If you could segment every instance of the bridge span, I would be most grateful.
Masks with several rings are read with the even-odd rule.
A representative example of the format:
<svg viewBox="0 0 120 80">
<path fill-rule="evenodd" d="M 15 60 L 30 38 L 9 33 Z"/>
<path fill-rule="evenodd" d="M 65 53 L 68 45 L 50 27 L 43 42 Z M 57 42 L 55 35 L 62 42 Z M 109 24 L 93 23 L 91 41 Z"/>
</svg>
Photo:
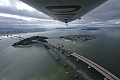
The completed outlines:
<svg viewBox="0 0 120 80">
<path fill-rule="evenodd" d="M 74 53 L 70 54 L 70 55 L 75 57 L 80 60 L 84 62 L 90 66 L 95 69 L 103 75 L 105 76 L 105 79 L 114 80 L 120 80 L 120 79 L 113 74 L 102 67 L 94 62 L 76 53 Z"/>
<path fill-rule="evenodd" d="M 62 48 L 60 50 L 60 46 L 58 49 L 56 46 L 49 44 L 45 44 L 58 55 L 58 57 L 64 61 L 64 66 L 68 66 L 67 65 L 73 69 L 76 75 L 74 76 L 77 77 L 78 77 L 78 75 L 82 77 L 86 80 L 93 80 L 93 79 L 81 70 L 77 70 L 79 69 L 75 66 L 77 65 L 75 65 L 62 54 L 61 50 Z"/>
<path fill-rule="evenodd" d="M 67 63 L 68 65 L 74 69 L 76 73 L 81 75 L 85 78 L 83 79 L 90 80 L 94 80 L 91 78 L 85 73 L 81 70 L 78 70 L 76 66 L 71 62 L 64 57 L 63 53 L 69 55 L 67 56 L 72 56 L 76 58 L 78 59 L 76 60 L 80 60 L 89 65 L 88 69 L 89 68 L 91 68 L 91 67 L 98 71 L 99 72 L 103 75 L 105 76 L 104 80 L 120 80 L 120 78 L 119 78 L 113 74 L 102 67 L 94 62 L 88 59 L 83 56 L 81 56 L 81 55 L 74 52 L 71 52 L 64 49 L 60 47 L 57 47 L 48 43 L 45 43 L 46 46 L 50 49 L 51 49 L 56 53 L 57 53 L 60 58 L 64 60 L 63 61 Z"/>
</svg>

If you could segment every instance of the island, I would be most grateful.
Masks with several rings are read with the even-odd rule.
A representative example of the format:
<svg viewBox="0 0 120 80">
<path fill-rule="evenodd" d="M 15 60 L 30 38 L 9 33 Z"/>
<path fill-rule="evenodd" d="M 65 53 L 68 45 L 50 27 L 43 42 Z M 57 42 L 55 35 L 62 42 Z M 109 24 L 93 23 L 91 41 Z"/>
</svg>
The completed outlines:
<svg viewBox="0 0 120 80">
<path fill-rule="evenodd" d="M 90 40 L 97 38 L 98 37 L 96 37 L 92 35 L 68 35 L 66 36 L 52 37 L 36 36 L 31 37 L 29 38 L 24 39 L 23 37 L 21 41 L 20 39 L 20 41 L 13 44 L 12 46 L 21 48 L 26 47 L 36 46 L 40 46 L 46 48 L 50 48 L 45 44 L 51 44 L 49 43 L 48 42 L 46 39 L 58 38 L 58 39 L 62 40 L 62 39 L 71 41 L 75 41 L 73 42 L 78 41 L 76 42 L 81 41 L 82 42 Z"/>
<path fill-rule="evenodd" d="M 65 36 L 60 36 L 57 38 L 62 39 L 73 41 L 82 41 L 80 42 L 91 40 L 97 38 L 96 36 L 90 35 L 69 35 Z"/>
<path fill-rule="evenodd" d="M 48 37 L 40 36 L 35 36 L 21 40 L 20 41 L 13 44 L 12 46 L 17 47 L 29 47 L 33 45 L 37 45 L 39 42 L 39 44 L 42 43 L 48 43 L 46 39 L 48 39 Z"/>
</svg>

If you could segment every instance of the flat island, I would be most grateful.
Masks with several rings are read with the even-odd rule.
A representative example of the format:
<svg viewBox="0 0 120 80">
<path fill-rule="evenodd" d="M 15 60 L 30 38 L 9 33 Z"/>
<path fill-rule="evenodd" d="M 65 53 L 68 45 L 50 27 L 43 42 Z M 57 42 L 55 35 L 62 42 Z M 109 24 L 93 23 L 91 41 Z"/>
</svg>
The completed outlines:
<svg viewBox="0 0 120 80">
<path fill-rule="evenodd" d="M 70 35 L 66 36 L 60 36 L 57 38 L 62 39 L 73 41 L 82 41 L 80 42 L 91 40 L 97 38 L 96 36 L 90 35 Z"/>
</svg>

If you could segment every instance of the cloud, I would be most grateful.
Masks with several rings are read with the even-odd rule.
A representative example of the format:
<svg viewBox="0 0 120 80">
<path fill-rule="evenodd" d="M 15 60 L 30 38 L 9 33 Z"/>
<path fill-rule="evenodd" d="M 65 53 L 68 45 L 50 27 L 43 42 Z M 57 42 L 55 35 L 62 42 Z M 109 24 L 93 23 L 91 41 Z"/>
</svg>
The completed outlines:
<svg viewBox="0 0 120 80">
<path fill-rule="evenodd" d="M 106 20 L 113 19 L 120 19 L 120 9 L 119 11 L 120 7 L 120 0 L 108 0 L 107 2 L 102 5 L 91 12 L 84 17 L 86 17 L 94 19 Z"/>
<path fill-rule="evenodd" d="M 13 25 L 14 25 L 13 27 L 16 25 L 20 25 L 22 27 L 23 25 L 27 26 L 26 25 L 38 27 L 40 27 L 38 26 L 42 27 L 46 25 L 45 23 L 50 22 L 54 21 L 53 20 L 53 19 L 39 11 L 36 10 L 22 2 L 21 2 L 18 0 L 13 0 L 15 1 L 11 0 L 0 0 L 0 27 L 9 27 Z"/>
<path fill-rule="evenodd" d="M 54 20 L 50 17 L 35 9 L 18 0 L 0 0 L 0 25 L 30 25 L 35 26 L 33 25 L 40 27 L 67 27 L 64 23 Z M 119 11 L 120 5 L 120 0 L 108 0 L 107 2 L 103 4 L 99 7 L 94 10 L 83 16 L 81 20 L 76 20 L 72 22 L 68 23 L 70 27 L 79 26 L 86 26 L 90 27 L 94 26 L 95 27 L 99 27 L 104 26 L 102 27 L 109 26 L 118 26 L 119 28 L 120 24 L 120 9 Z"/>
<path fill-rule="evenodd" d="M 46 18 L 50 19 L 50 17 L 48 17 L 48 16 L 44 14 L 39 11 L 38 11 L 31 7 L 20 1 L 16 0 L 12 1 L 14 0 L 0 0 L 0 13 L 4 13 L 16 15 L 25 16 L 30 17 L 44 19 L 44 18 L 48 19 Z"/>
</svg>

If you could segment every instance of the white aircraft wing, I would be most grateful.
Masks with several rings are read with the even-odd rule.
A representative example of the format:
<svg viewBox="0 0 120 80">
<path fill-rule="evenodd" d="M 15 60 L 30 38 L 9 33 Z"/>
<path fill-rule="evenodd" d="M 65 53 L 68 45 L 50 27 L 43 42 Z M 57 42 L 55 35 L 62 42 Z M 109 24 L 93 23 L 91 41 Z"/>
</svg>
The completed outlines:
<svg viewBox="0 0 120 80">
<path fill-rule="evenodd" d="M 99 6 L 103 3 L 107 1 L 108 0 L 20 0 L 23 2 L 31 6 L 47 15 L 55 19 L 56 20 L 58 20 L 66 23 L 69 22 L 73 21 L 80 18 L 87 13 L 95 8 Z"/>
</svg>

